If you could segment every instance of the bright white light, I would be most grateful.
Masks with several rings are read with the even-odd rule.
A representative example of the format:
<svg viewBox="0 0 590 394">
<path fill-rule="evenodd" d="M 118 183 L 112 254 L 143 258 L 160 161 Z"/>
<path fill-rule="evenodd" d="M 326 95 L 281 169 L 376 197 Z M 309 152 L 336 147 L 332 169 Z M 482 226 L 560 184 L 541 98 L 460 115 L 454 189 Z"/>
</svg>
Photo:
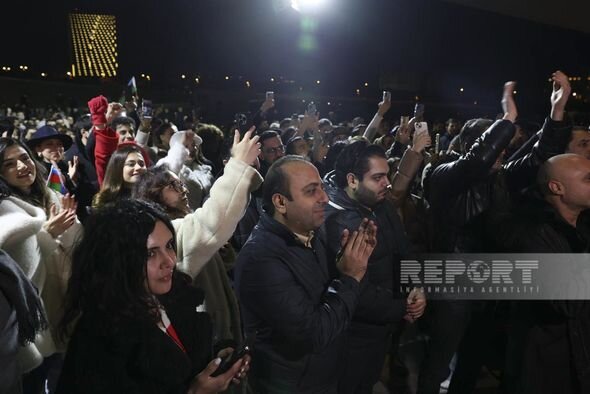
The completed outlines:
<svg viewBox="0 0 590 394">
<path fill-rule="evenodd" d="M 291 0 L 291 7 L 297 11 L 302 13 L 313 12 L 319 9 L 325 5 L 326 0 Z"/>
</svg>

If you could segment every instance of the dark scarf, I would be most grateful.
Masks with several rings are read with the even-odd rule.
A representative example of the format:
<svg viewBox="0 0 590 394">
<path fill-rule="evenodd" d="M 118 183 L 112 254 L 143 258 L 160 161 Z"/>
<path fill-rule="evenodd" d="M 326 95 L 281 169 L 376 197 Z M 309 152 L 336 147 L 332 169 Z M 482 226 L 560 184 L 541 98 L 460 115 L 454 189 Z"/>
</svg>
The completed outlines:
<svg viewBox="0 0 590 394">
<path fill-rule="evenodd" d="M 19 335 L 18 339 L 20 345 L 24 345 L 29 342 L 34 342 L 36 334 L 40 331 L 47 328 L 47 322 L 37 290 L 32 284 L 14 260 L 4 251 L 0 250 L 0 290 L 4 293 L 9 303 L 15 308 L 18 323 Z"/>
</svg>

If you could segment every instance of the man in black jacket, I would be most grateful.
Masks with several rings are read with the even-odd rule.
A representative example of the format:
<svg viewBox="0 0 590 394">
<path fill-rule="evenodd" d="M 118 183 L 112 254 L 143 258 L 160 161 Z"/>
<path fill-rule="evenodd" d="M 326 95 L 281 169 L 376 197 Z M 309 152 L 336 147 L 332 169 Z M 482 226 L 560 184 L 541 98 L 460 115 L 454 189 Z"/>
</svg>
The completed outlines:
<svg viewBox="0 0 590 394">
<path fill-rule="evenodd" d="M 517 365 L 515 387 L 522 387 L 523 393 L 551 393 L 578 394 L 590 392 L 590 302 L 586 300 L 562 300 L 558 301 L 521 301 L 513 304 L 520 322 L 522 342 L 515 359 L 523 360 L 522 365 Z M 590 224 L 588 215 L 590 207 L 590 160 L 575 154 L 563 154 L 551 158 L 541 167 L 537 179 L 537 186 L 542 198 L 529 199 L 498 223 L 507 230 L 497 234 L 498 242 L 505 252 L 530 253 L 590 253 Z"/>
<path fill-rule="evenodd" d="M 240 302 L 246 335 L 254 338 L 253 361 L 250 381 L 256 393 L 335 393 L 339 353 L 342 334 L 347 327 L 357 303 L 359 283 L 364 276 L 368 259 L 375 246 L 375 226 L 369 222 L 362 223 L 357 232 L 343 232 L 341 243 L 343 251 L 337 265 L 339 272 L 336 279 L 332 279 L 328 269 L 325 242 L 313 232 L 324 222 L 324 208 L 328 200 L 316 168 L 299 156 L 287 156 L 274 162 L 266 175 L 263 194 L 265 212 L 238 256 L 235 272 L 237 296 Z"/>
<path fill-rule="evenodd" d="M 433 252 L 448 253 L 456 252 L 473 253 L 497 252 L 496 246 L 489 242 L 490 236 L 485 231 L 490 228 L 490 216 L 496 207 L 501 207 L 510 203 L 512 197 L 530 185 L 542 163 L 551 157 L 564 151 L 571 130 L 563 123 L 564 110 L 570 90 L 567 76 L 558 70 L 553 76 L 555 83 L 551 98 L 552 109 L 550 117 L 545 122 L 539 142 L 529 153 L 517 160 L 502 164 L 504 153 L 515 132 L 514 122 L 517 116 L 517 109 L 513 98 L 514 82 L 506 82 L 502 102 L 505 117 L 486 128 L 486 121 L 482 119 L 468 121 L 458 136 L 461 154 L 458 158 L 448 157 L 446 162 L 426 170 L 425 183 L 436 229 Z M 440 383 L 447 376 L 447 366 L 462 337 L 467 324 L 471 321 L 469 331 L 476 331 L 482 327 L 490 328 L 492 320 L 489 311 L 490 303 L 468 304 L 464 302 L 442 302 L 433 307 L 434 324 L 429 348 L 422 366 L 418 387 L 418 394 L 438 393 Z M 448 393 L 471 392 L 476 381 L 484 352 L 481 347 L 487 345 L 484 332 L 469 332 L 471 343 L 464 343 L 459 351 L 458 364 Z"/>
<path fill-rule="evenodd" d="M 401 296 L 394 283 L 399 276 L 399 258 L 408 252 L 408 242 L 400 219 L 393 204 L 385 200 L 390 188 L 388 174 L 389 168 L 383 148 L 364 141 L 357 141 L 344 148 L 335 165 L 335 179 L 336 187 L 330 190 L 330 204 L 326 209 L 328 215 L 325 226 L 331 254 L 336 254 L 339 248 L 339 234 L 346 229 L 354 229 L 364 220 L 374 220 L 379 229 L 377 246 L 370 258 L 366 276 L 361 283 L 361 292 L 358 305 L 347 334 L 347 341 L 342 360 L 339 382 L 339 393 L 371 393 L 374 384 L 378 381 L 388 347 L 389 339 L 395 327 L 399 325 L 403 318 L 412 321 L 421 316 L 425 307 L 425 298 L 421 292 L 414 303 L 408 304 L 406 298 Z"/>
</svg>

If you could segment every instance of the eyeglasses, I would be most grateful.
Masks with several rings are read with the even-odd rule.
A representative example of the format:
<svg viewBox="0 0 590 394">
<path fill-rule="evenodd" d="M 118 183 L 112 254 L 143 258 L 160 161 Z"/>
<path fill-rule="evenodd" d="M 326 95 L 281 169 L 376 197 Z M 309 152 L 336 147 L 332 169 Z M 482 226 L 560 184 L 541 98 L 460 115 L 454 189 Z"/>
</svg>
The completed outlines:
<svg viewBox="0 0 590 394">
<path fill-rule="evenodd" d="M 175 179 L 176 180 L 172 180 L 167 186 L 169 186 L 174 190 L 177 192 L 182 193 L 184 193 L 187 189 L 186 190 L 186 185 L 182 181 Z"/>
<path fill-rule="evenodd" d="M 280 146 L 273 148 L 265 148 L 264 151 L 265 154 L 271 154 L 284 153 L 285 151 L 285 147 L 284 145 L 280 145 Z"/>
</svg>

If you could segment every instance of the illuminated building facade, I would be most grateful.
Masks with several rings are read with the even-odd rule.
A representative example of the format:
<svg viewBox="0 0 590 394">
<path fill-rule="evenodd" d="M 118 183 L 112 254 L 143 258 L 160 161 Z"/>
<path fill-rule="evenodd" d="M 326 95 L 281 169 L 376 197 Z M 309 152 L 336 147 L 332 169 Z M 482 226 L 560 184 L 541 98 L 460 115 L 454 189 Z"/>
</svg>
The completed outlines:
<svg viewBox="0 0 590 394">
<path fill-rule="evenodd" d="M 107 78 L 116 76 L 118 67 L 117 56 L 116 17 L 111 15 L 104 15 L 73 13 L 69 15 L 70 33 L 71 55 L 71 77 L 98 77 Z"/>
</svg>

